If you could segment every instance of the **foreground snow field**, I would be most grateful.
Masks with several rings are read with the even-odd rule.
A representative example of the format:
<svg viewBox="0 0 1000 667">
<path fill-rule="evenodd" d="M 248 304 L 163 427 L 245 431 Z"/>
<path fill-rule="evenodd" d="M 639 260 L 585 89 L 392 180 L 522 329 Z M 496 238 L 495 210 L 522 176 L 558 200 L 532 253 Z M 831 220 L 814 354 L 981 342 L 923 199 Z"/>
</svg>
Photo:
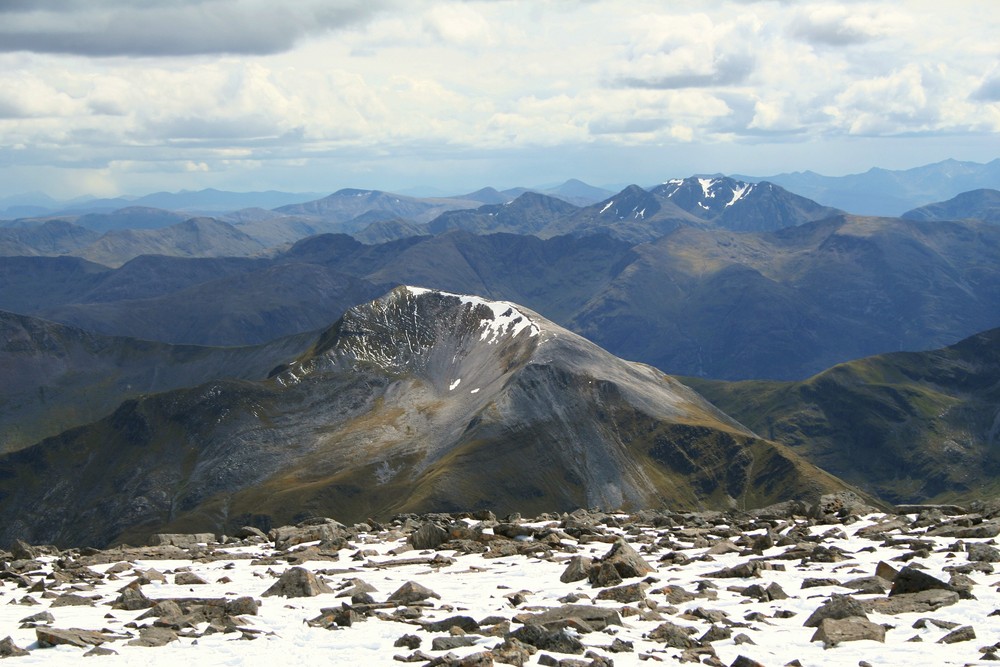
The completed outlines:
<svg viewBox="0 0 1000 667">
<path fill-rule="evenodd" d="M 1000 559 L 1000 551 L 976 545 L 990 545 L 995 524 L 979 515 L 945 516 L 935 509 L 918 514 L 811 519 L 793 515 L 735 519 L 718 513 L 688 514 L 646 513 L 636 516 L 590 512 L 506 522 L 434 515 L 383 526 L 322 523 L 271 532 L 272 540 L 253 535 L 223 544 L 49 553 L 43 547 L 16 547 L 0 580 L 0 634 L 28 652 L 13 664 L 76 665 L 92 647 L 41 646 L 30 616 L 50 612 L 34 622 L 41 628 L 103 631 L 102 647 L 116 653 L 96 659 L 110 665 L 248 665 L 329 664 L 390 665 L 408 657 L 416 664 L 454 664 L 468 656 L 474 665 L 527 658 L 525 664 L 632 664 L 686 660 L 731 665 L 742 657 L 764 665 L 928 665 L 986 664 L 1000 635 L 1000 596 L 991 561 Z M 884 627 L 884 640 L 843 641 L 829 647 L 802 624 L 834 594 L 847 594 L 862 605 L 871 624 Z M 590 567 L 591 580 L 560 581 L 575 556 L 600 559 L 616 548 L 615 540 L 629 543 L 653 571 L 617 581 L 613 568 Z M 541 619 L 549 635 L 566 641 L 548 646 L 584 646 L 574 654 L 545 649 L 486 653 L 531 621 L 526 615 L 559 608 L 563 620 Z M 916 568 L 936 579 L 927 602 L 889 592 L 892 582 L 874 577 L 880 562 L 912 574 Z M 292 567 L 304 567 L 333 590 L 310 597 L 263 596 Z M 156 600 L 230 600 L 228 612 L 211 627 L 203 614 L 185 617 Z M 386 602 L 390 596 L 411 581 L 438 595 L 402 604 Z M 925 606 L 922 611 L 891 610 L 878 600 Z M 457 537 L 432 549 L 412 549 L 409 543 L 430 544 Z M 248 595 L 260 604 L 254 616 L 252 604 L 231 602 Z M 144 637 L 159 647 L 136 646 L 127 642 Z M 155 623 L 165 628 L 161 633 L 142 629 Z M 691 630 L 677 634 L 665 621 Z M 604 622 L 580 621 L 588 613 Z M 586 577 L 586 561 L 574 561 Z M 411 645 L 394 645 L 407 634 Z M 184 544 L 181 536 L 161 539 Z"/>
</svg>

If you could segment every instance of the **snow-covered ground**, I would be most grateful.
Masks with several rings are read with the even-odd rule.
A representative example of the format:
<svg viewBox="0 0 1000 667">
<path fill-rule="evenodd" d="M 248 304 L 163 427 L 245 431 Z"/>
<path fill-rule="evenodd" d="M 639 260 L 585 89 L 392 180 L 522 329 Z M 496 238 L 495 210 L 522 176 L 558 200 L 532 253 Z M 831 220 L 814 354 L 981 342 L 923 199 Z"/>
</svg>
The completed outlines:
<svg viewBox="0 0 1000 667">
<path fill-rule="evenodd" d="M 830 585 L 802 588 L 805 579 L 831 578 L 841 582 L 873 575 L 880 560 L 898 569 L 916 563 L 929 574 L 948 582 L 946 567 L 968 564 L 967 545 L 992 540 L 927 537 L 905 525 L 873 539 L 855 534 L 881 517 L 872 514 L 848 525 L 821 523 L 807 527 L 811 535 L 826 535 L 819 544 L 833 552 L 843 549 L 842 560 L 823 562 L 776 558 L 796 546 L 771 546 L 758 555 L 725 550 L 726 525 L 701 522 L 661 529 L 620 517 L 597 527 L 597 535 L 579 540 L 555 533 L 561 545 L 548 555 L 516 555 L 496 557 L 455 552 L 406 550 L 406 537 L 399 531 L 361 532 L 332 560 L 308 561 L 302 564 L 338 592 L 358 578 L 375 588 L 370 596 L 379 604 L 406 582 L 415 581 L 438 594 L 411 623 L 381 618 L 395 611 L 390 605 L 374 611 L 367 619 L 331 630 L 306 624 L 322 610 L 351 602 L 330 592 L 312 597 L 261 597 L 290 565 L 271 542 L 218 545 L 212 560 L 135 560 L 113 568 L 121 572 L 96 581 L 93 588 L 48 580 L 46 591 L 30 591 L 8 576 L 0 582 L 0 638 L 8 635 L 30 655 L 14 658 L 16 664 L 77 665 L 88 649 L 65 646 L 39 648 L 34 628 L 20 628 L 22 618 L 48 610 L 55 619 L 47 627 L 101 630 L 119 636 L 138 633 L 135 625 L 153 624 L 154 618 L 135 620 L 149 610 L 115 610 L 109 605 L 140 570 L 156 569 L 167 581 L 141 585 L 147 598 L 236 598 L 249 595 L 260 601 L 259 614 L 243 616 L 242 631 L 179 639 L 157 648 L 131 646 L 122 638 L 102 645 L 118 653 L 97 659 L 108 665 L 269 665 L 320 664 L 391 665 L 414 650 L 393 645 L 400 636 L 411 634 L 422 638 L 419 650 L 436 657 L 449 651 L 432 651 L 432 638 L 448 636 L 448 631 L 428 632 L 417 623 L 462 615 L 481 621 L 563 606 L 566 595 L 580 596 L 576 603 L 619 609 L 622 625 L 576 636 L 585 646 L 619 666 L 661 661 L 675 664 L 682 651 L 645 637 L 665 620 L 695 629 L 692 638 L 700 638 L 713 624 L 687 612 L 698 609 L 723 611 L 732 636 L 711 642 L 720 664 L 730 665 L 741 655 L 767 666 L 784 665 L 796 659 L 803 665 L 969 665 L 982 660 L 979 648 L 1000 641 L 998 576 L 973 571 L 973 597 L 928 613 L 868 614 L 869 621 L 888 625 L 884 643 L 869 640 L 846 642 L 829 648 L 810 640 L 816 629 L 802 626 L 805 619 L 834 593 L 849 593 L 849 589 Z M 622 585 L 646 581 L 645 600 L 628 604 L 595 598 L 602 591 L 585 580 L 562 584 L 560 577 L 573 555 L 599 558 L 608 552 L 616 535 L 631 544 L 655 570 L 643 577 L 625 579 Z M 973 626 L 977 638 L 954 644 L 936 643 L 950 631 L 930 623 L 916 623 L 921 617 Z M 752 578 L 721 578 L 710 573 L 756 560 L 785 569 L 765 569 Z M 741 589 L 756 583 L 763 587 L 776 582 L 789 598 L 763 601 L 744 595 Z M 454 655 L 463 656 L 489 650 L 503 641 L 503 636 L 481 636 L 473 646 L 451 649 Z M 96 606 L 51 606 L 53 593 L 98 597 Z M 43 568 L 26 573 L 21 584 L 42 582 L 60 556 L 39 556 Z M 198 585 L 177 585 L 174 576 L 187 567 L 209 583 Z M 667 595 L 678 587 L 699 597 L 670 605 Z M 914 544 L 899 538 L 931 540 L 930 550 L 910 557 Z M 560 660 L 585 656 L 538 651 L 527 664 L 537 664 L 543 653 Z M 632 652 L 611 652 L 608 648 L 616 638 L 632 644 Z M 776 523 L 780 537 L 804 519 Z M 885 593 L 851 594 L 857 601 L 885 597 Z M 427 564 L 435 555 L 454 559 L 450 564 Z M 743 543 L 765 532 L 760 528 L 744 532 Z M 254 564 L 251 559 L 278 555 L 278 562 Z M 558 520 L 527 525 L 560 529 Z M 103 575 L 114 563 L 91 566 Z M 403 559 L 419 559 L 421 563 L 393 566 Z M 38 605 L 18 604 L 30 595 Z M 753 642 L 737 644 L 739 634 Z"/>
</svg>

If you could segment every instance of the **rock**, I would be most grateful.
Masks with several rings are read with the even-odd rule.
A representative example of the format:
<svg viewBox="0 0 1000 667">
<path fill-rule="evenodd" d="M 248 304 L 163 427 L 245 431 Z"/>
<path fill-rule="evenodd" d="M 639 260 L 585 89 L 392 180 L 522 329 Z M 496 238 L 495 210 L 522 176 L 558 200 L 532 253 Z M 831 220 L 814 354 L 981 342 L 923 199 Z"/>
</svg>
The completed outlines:
<svg viewBox="0 0 1000 667">
<path fill-rule="evenodd" d="M 73 628 L 69 629 L 61 629 L 36 627 L 35 630 L 38 643 L 41 648 L 46 648 L 61 645 L 68 645 L 82 648 L 96 646 L 110 641 L 114 638 L 101 632 Z"/>
<path fill-rule="evenodd" d="M 561 583 L 570 583 L 588 578 L 589 572 L 593 564 L 593 559 L 580 556 L 573 556 L 570 560 L 560 578 Z"/>
<path fill-rule="evenodd" d="M 609 625 L 622 625 L 622 621 L 618 611 L 604 607 L 585 605 L 574 605 L 570 604 L 533 614 L 521 614 L 514 616 L 514 621 L 527 625 L 539 625 L 547 628 L 562 627 L 569 625 L 579 627 L 581 623 L 572 623 L 579 620 L 584 626 L 596 631 L 604 630 Z"/>
<path fill-rule="evenodd" d="M 150 647 L 159 647 L 164 646 L 169 643 L 178 640 L 178 634 L 169 628 L 157 626 L 147 626 L 139 629 L 139 637 L 126 642 L 129 646 Z"/>
<path fill-rule="evenodd" d="M 618 540 L 612 547 L 607 554 L 600 559 L 602 563 L 609 563 L 613 565 L 623 579 L 644 576 L 654 571 L 654 568 L 645 561 L 634 548 L 624 541 Z"/>
<path fill-rule="evenodd" d="M 459 628 L 464 632 L 477 632 L 481 629 L 479 623 L 474 619 L 468 616 L 462 616 L 460 615 L 433 622 L 425 623 L 423 629 L 429 632 L 443 632 L 448 631 L 455 627 Z"/>
<path fill-rule="evenodd" d="M 407 541 L 413 548 L 418 550 L 435 549 L 449 539 L 449 533 L 443 528 L 432 522 L 426 522 L 419 528 L 410 534 Z"/>
<path fill-rule="evenodd" d="M 709 644 L 713 642 L 731 638 L 733 634 L 731 629 L 713 624 L 697 641 L 701 644 Z"/>
<path fill-rule="evenodd" d="M 429 589 L 413 581 L 408 581 L 391 594 L 387 601 L 399 605 L 408 605 L 417 602 L 423 601 L 430 598 L 440 599 L 440 595 Z"/>
<path fill-rule="evenodd" d="M 658 642 L 664 643 L 670 647 L 680 649 L 686 649 L 698 646 L 698 642 L 690 637 L 695 632 L 694 628 L 682 626 L 667 621 L 662 623 L 652 631 L 646 635 L 648 639 Z"/>
<path fill-rule="evenodd" d="M 432 641 L 431 651 L 449 651 L 453 649 L 471 646 L 475 645 L 481 638 L 477 636 L 449 636 L 445 637 L 435 637 Z"/>
<path fill-rule="evenodd" d="M 177 572 L 174 577 L 174 583 L 177 585 L 205 585 L 209 583 L 198 575 L 191 572 Z"/>
<path fill-rule="evenodd" d="M 638 582 L 603 590 L 597 595 L 596 599 L 601 600 L 612 600 L 623 604 L 640 601 L 646 598 L 645 592 L 649 585 L 641 582 Z"/>
<path fill-rule="evenodd" d="M 414 650 L 420 647 L 422 641 L 420 637 L 412 634 L 404 634 L 395 641 L 393 645 L 395 647 L 404 647 L 410 650 Z"/>
<path fill-rule="evenodd" d="M 840 619 L 851 617 L 859 617 L 867 620 L 867 615 L 864 606 L 858 601 L 848 595 L 835 594 L 811 614 L 803 624 L 806 627 L 819 627 L 822 621 L 827 618 Z"/>
<path fill-rule="evenodd" d="M 21 657 L 29 655 L 28 651 L 16 645 L 10 636 L 8 636 L 0 641 L 0 658 L 17 657 Z"/>
<path fill-rule="evenodd" d="M 265 597 L 278 596 L 287 597 L 312 597 L 322 594 L 335 593 L 328 585 L 318 579 L 311 571 L 298 566 L 290 568 L 283 573 L 278 580 L 261 595 Z"/>
<path fill-rule="evenodd" d="M 968 548 L 968 560 L 978 562 L 1000 562 L 1000 549 L 983 543 L 971 543 Z"/>
<path fill-rule="evenodd" d="M 83 654 L 83 657 L 100 657 L 105 656 L 118 655 L 118 652 L 111 649 L 100 646 L 96 646 Z"/>
<path fill-rule="evenodd" d="M 153 547 L 164 546 L 173 546 L 185 548 L 201 544 L 208 544 L 216 541 L 216 536 L 211 533 L 193 533 L 191 534 L 155 534 L 151 536 L 148 545 Z"/>
<path fill-rule="evenodd" d="M 36 559 L 42 552 L 21 539 L 16 539 L 11 547 L 11 554 L 14 560 L 23 560 L 28 561 Z"/>
<path fill-rule="evenodd" d="M 513 638 L 508 638 L 494 648 L 490 651 L 495 662 L 505 664 L 514 665 L 517 667 L 522 667 L 530 662 L 530 657 L 539 650 L 535 647 Z"/>
<path fill-rule="evenodd" d="M 901 594 L 891 597 L 866 600 L 862 603 L 866 611 L 892 615 L 902 613 L 924 613 L 936 610 L 942 607 L 954 604 L 960 600 L 958 592 L 936 589 L 915 593 Z"/>
<path fill-rule="evenodd" d="M 927 536 L 948 537 L 962 539 L 984 539 L 997 537 L 1000 533 L 1000 522 L 996 521 L 990 521 L 970 526 L 963 526 L 955 524 L 938 527 L 927 531 Z"/>
<path fill-rule="evenodd" d="M 138 585 L 130 585 L 122 589 L 120 594 L 111 604 L 112 608 L 132 611 L 151 608 L 154 604 L 142 591 Z"/>
<path fill-rule="evenodd" d="M 898 573 L 898 570 L 889 564 L 881 560 L 876 567 L 874 575 L 890 582 L 893 582 Z"/>
<path fill-rule="evenodd" d="M 600 563 L 595 563 L 591 568 L 588 575 L 589 580 L 592 586 L 597 587 L 607 587 L 614 586 L 623 582 L 623 578 L 613 564 L 608 562 L 602 562 Z"/>
<path fill-rule="evenodd" d="M 954 629 L 936 643 L 949 644 L 976 639 L 976 634 L 972 626 L 967 625 Z"/>
<path fill-rule="evenodd" d="M 28 623 L 37 624 L 46 624 L 53 623 L 55 620 L 54 616 L 48 611 L 44 611 L 26 617 L 19 620 L 18 623 L 24 624 Z"/>
<path fill-rule="evenodd" d="M 577 639 L 568 634 L 563 630 L 550 631 L 540 625 L 528 624 L 508 634 L 504 639 L 515 639 L 523 643 L 531 645 L 540 650 L 571 654 L 581 654 L 585 651 L 583 644 Z"/>
<path fill-rule="evenodd" d="M 892 583 L 878 576 L 871 576 L 845 581 L 842 586 L 849 589 L 855 593 L 862 594 L 876 594 L 881 595 L 886 593 L 891 587 Z"/>
<path fill-rule="evenodd" d="M 259 602 L 250 596 L 242 596 L 235 599 L 226 601 L 224 607 L 225 614 L 232 616 L 244 616 L 242 615 L 254 616 L 258 615 L 259 609 Z"/>
<path fill-rule="evenodd" d="M 740 655 L 731 663 L 730 667 L 764 667 L 764 665 L 759 662 L 742 655 Z"/>
<path fill-rule="evenodd" d="M 94 606 L 95 602 L 92 598 L 82 596 L 75 594 L 64 594 L 53 599 L 50 604 L 51 608 L 67 606 Z"/>
<path fill-rule="evenodd" d="M 957 591 L 953 586 L 918 569 L 911 566 L 906 566 L 897 574 L 888 597 L 893 597 L 901 594 L 914 593 L 930 590 Z"/>
<path fill-rule="evenodd" d="M 285 550 L 291 547 L 308 542 L 319 542 L 329 547 L 343 548 L 347 546 L 347 539 L 349 532 L 345 526 L 331 519 L 315 518 L 301 523 L 295 526 L 284 526 L 271 530 L 269 535 L 274 541 L 276 550 Z"/>
<path fill-rule="evenodd" d="M 266 540 L 267 536 L 263 531 L 256 527 L 252 526 L 242 526 L 233 532 L 233 536 L 240 540 L 255 539 Z"/>
<path fill-rule="evenodd" d="M 809 516 L 817 519 L 844 518 L 852 515 L 859 516 L 873 513 L 877 510 L 866 503 L 855 493 L 848 491 L 843 491 L 835 493 L 822 495 L 817 503 L 812 509 Z"/>
<path fill-rule="evenodd" d="M 844 618 L 823 618 L 810 641 L 822 641 L 828 647 L 844 642 L 866 640 L 872 640 L 885 643 L 885 630 L 883 626 L 871 622 L 865 618 L 852 616 Z"/>
<path fill-rule="evenodd" d="M 832 578 L 806 578 L 802 581 L 801 588 L 802 589 L 821 587 L 840 586 L 840 582 L 836 579 Z"/>
</svg>

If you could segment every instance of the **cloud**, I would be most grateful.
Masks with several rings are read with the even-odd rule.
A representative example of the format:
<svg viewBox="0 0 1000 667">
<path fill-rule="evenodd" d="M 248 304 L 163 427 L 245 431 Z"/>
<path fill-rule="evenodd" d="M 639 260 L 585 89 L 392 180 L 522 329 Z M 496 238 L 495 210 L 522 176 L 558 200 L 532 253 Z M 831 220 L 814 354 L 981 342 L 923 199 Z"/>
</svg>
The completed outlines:
<svg viewBox="0 0 1000 667">
<path fill-rule="evenodd" d="M 664 15 L 643 17 L 637 25 L 638 35 L 628 47 L 624 60 L 611 77 L 612 85 L 619 87 L 666 90 L 692 88 L 723 87 L 744 84 L 755 70 L 754 44 L 760 27 L 754 16 L 742 16 L 734 21 L 717 22 L 704 13 L 687 16 L 674 16 Z"/>
<path fill-rule="evenodd" d="M 1000 102 L 1000 72 L 997 72 L 986 78 L 976 90 L 969 96 L 972 100 L 984 102 Z"/>
<path fill-rule="evenodd" d="M 674 89 L 738 85 L 744 83 L 754 70 L 754 60 L 746 55 L 722 54 L 709 64 L 694 68 L 675 68 L 668 65 L 663 68 L 669 72 L 661 74 L 650 73 L 644 76 L 630 77 L 622 77 L 617 81 L 618 85 L 625 87 L 669 90 Z"/>
<path fill-rule="evenodd" d="M 124 0 L 51 1 L 0 3 L 0 51 L 69 54 L 100 57 L 117 56 L 185 56 L 205 54 L 273 54 L 287 51 L 304 38 L 363 23 L 388 6 L 388 0 L 300 0 L 294 3 L 281 3 L 264 0 L 187 0 L 135 3 Z"/>
<path fill-rule="evenodd" d="M 807 8 L 799 11 L 789 25 L 789 34 L 811 43 L 839 47 L 870 42 L 881 38 L 891 33 L 900 19 L 897 15 L 862 8 L 833 5 L 822 5 Z"/>
</svg>

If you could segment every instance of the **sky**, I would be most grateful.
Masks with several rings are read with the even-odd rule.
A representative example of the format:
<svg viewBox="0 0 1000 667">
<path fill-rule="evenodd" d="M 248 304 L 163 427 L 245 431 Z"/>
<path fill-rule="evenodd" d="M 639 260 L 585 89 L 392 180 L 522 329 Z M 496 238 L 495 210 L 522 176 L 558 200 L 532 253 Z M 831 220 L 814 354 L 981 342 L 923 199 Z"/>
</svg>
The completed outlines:
<svg viewBox="0 0 1000 667">
<path fill-rule="evenodd" d="M 696 3 L 634 0 L 471 0 L 457 3 L 411 0 L 71 0 L 0 0 L 0 196 L 39 191 L 61 198 L 204 189 L 331 192 L 346 186 L 404 191 L 427 187 L 452 195 L 484 187 L 545 186 L 576 177 L 594 185 L 651 184 L 699 173 L 766 175 L 807 169 L 829 175 L 914 167 L 950 158 L 985 163 L 1000 156 L 1000 14 L 994 0 L 851 2 L 704 0 Z"/>
</svg>

